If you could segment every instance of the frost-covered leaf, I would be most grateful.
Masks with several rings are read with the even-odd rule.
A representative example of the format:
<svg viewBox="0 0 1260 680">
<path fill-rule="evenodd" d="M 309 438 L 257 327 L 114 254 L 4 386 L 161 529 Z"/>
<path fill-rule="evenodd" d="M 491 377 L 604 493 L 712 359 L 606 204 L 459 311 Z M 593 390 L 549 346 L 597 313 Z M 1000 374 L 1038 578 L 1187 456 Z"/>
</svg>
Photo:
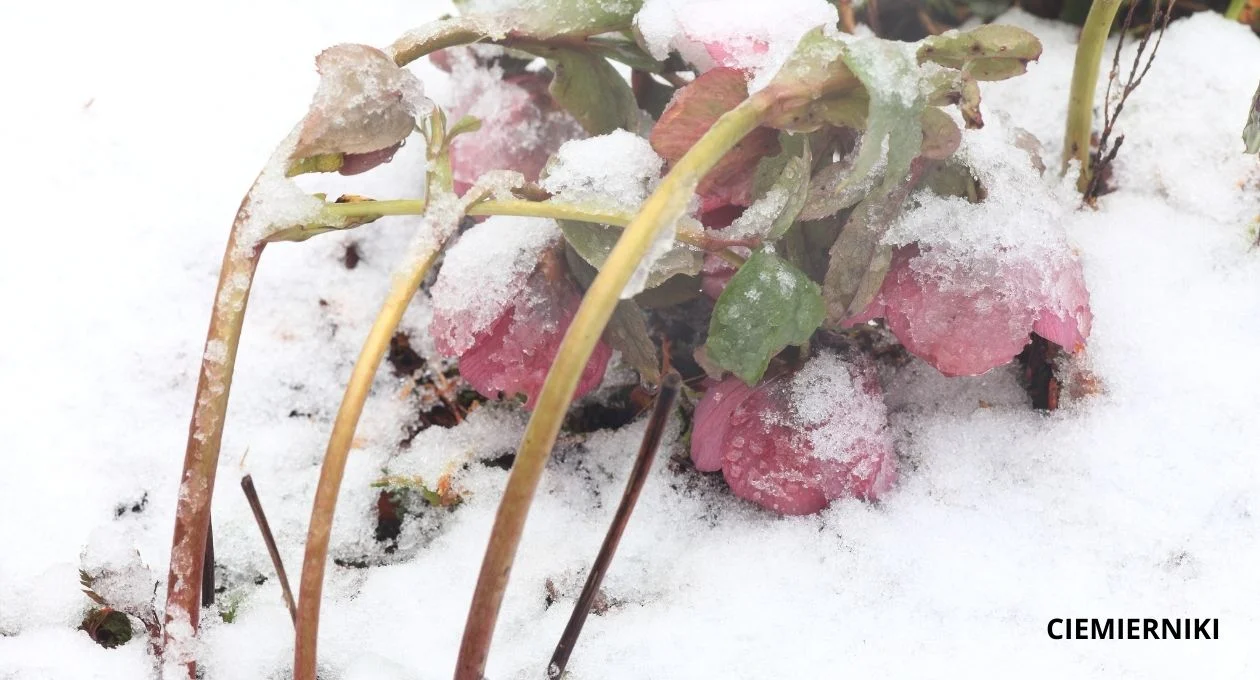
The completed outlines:
<svg viewBox="0 0 1260 680">
<path fill-rule="evenodd" d="M 709 358 L 749 384 L 755 384 L 765 372 L 771 359 L 789 345 L 798 345 L 807 342 L 824 318 L 824 306 L 820 289 L 806 274 L 776 255 L 757 250 L 730 280 L 718 300 L 712 316 L 706 345 Z"/>
<path fill-rule="evenodd" d="M 905 178 L 912 162 L 922 151 L 923 127 L 921 119 L 927 106 L 926 88 L 920 83 L 923 75 L 907 45 L 873 38 L 865 38 L 847 44 L 842 51 L 843 59 L 864 85 L 868 104 L 864 122 L 866 130 L 855 158 L 828 166 L 815 175 L 800 218 L 808 220 L 820 219 L 853 205 L 869 191 L 878 194 L 887 193 Z M 883 180 L 876 186 L 874 174 L 883 159 Z"/>
<path fill-rule="evenodd" d="M 513 32 L 537 38 L 549 38 L 559 36 L 589 36 L 628 28 L 634 16 L 643 4 L 643 0 L 457 0 L 455 4 L 465 19 L 477 19 L 497 23 L 510 23 Z"/>
<path fill-rule="evenodd" d="M 878 292 L 891 263 L 892 248 L 882 242 L 891 222 L 895 219 L 911 189 L 917 184 L 918 173 L 914 172 L 911 178 L 902 180 L 894 190 L 886 193 L 872 193 L 854 209 L 839 236 L 831 247 L 829 263 L 823 286 L 828 319 L 837 323 L 865 308 Z"/>
<path fill-rule="evenodd" d="M 554 99 L 579 121 L 589 134 L 602 135 L 617 129 L 637 130 L 639 114 L 633 93 L 628 84 L 606 59 L 588 52 L 572 49 L 558 49 L 550 59 L 555 75 L 550 86 L 550 92 Z"/>
<path fill-rule="evenodd" d="M 368 154 L 392 147 L 403 141 L 413 130 L 416 117 L 427 113 L 433 104 L 424 97 L 422 84 L 412 73 L 399 67 L 383 52 L 367 45 L 341 44 L 326 49 L 317 56 L 316 63 L 321 79 L 309 111 L 304 119 L 292 157 L 293 161 L 329 154 Z"/>
<path fill-rule="evenodd" d="M 770 221 L 762 236 L 771 241 L 781 238 L 793 224 L 804 205 L 809 185 L 809 173 L 812 166 L 812 159 L 807 136 L 782 133 L 779 138 L 781 151 L 778 155 L 764 158 L 758 166 L 754 180 L 754 202 L 741 218 L 759 209 L 769 213 Z"/>
<path fill-rule="evenodd" d="M 585 260 L 597 269 L 601 267 L 616 244 L 623 230 L 618 227 L 566 220 L 559 220 L 559 225 L 566 239 L 573 248 Z M 656 260 L 649 271 L 646 283 L 646 289 L 656 287 L 671 277 L 679 274 L 690 275 L 698 275 L 703 263 L 703 254 L 694 248 L 675 242 L 667 251 Z"/>
<path fill-rule="evenodd" d="M 798 100 L 794 104 L 801 104 L 824 97 L 858 89 L 861 83 L 851 70 L 846 58 L 848 43 L 820 27 L 805 34 L 798 43 L 793 53 L 774 77 L 768 87 L 789 93 Z"/>
<path fill-rule="evenodd" d="M 927 107 L 922 114 L 922 140 L 920 153 L 923 157 L 936 160 L 944 160 L 954 153 L 959 147 L 961 143 L 961 132 L 950 116 L 940 109 L 933 107 Z"/>
<path fill-rule="evenodd" d="M 653 129 L 650 138 L 652 147 L 672 165 L 679 160 L 712 125 L 718 118 L 744 101 L 749 96 L 745 78 L 739 71 L 727 68 L 716 68 L 705 73 L 680 90 Z M 697 192 L 705 203 L 702 210 L 729 203 L 747 205 L 751 199 L 752 187 L 757 165 L 761 158 L 778 152 L 777 135 L 773 129 L 759 128 L 748 135 L 719 161 L 700 183 Z"/>
<path fill-rule="evenodd" d="M 965 32 L 952 31 L 938 36 L 933 36 L 922 41 L 917 54 L 920 63 L 930 61 L 953 69 L 967 69 L 976 80 L 1001 80 L 1025 73 L 1027 62 L 1037 60 L 1042 52 L 1041 42 L 1032 34 L 1021 28 L 1007 25 L 987 24 Z"/>
<path fill-rule="evenodd" d="M 1260 88 L 1259 86 L 1253 99 L 1247 123 L 1244 128 L 1243 133 L 1243 140 L 1246 147 L 1245 152 L 1249 154 L 1260 153 Z"/>
</svg>

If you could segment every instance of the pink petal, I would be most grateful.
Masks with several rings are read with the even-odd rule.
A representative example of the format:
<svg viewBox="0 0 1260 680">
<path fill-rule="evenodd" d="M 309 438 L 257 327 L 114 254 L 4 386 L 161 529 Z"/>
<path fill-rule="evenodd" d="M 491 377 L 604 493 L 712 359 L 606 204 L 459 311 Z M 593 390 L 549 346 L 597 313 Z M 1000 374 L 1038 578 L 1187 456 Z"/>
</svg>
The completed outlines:
<svg viewBox="0 0 1260 680">
<path fill-rule="evenodd" d="M 492 71 L 471 68 L 456 61 L 452 82 L 464 84 L 455 94 L 455 102 L 450 117 L 453 122 L 466 115 L 478 116 L 482 124 L 479 130 L 459 135 L 451 143 L 452 172 L 458 193 L 462 193 L 487 171 L 505 169 L 521 172 L 529 182 L 536 181 L 547 160 L 567 141 L 585 136 L 580 124 L 554 102 L 548 91 L 549 79 L 542 74 L 526 73 L 500 80 Z"/>
<path fill-rule="evenodd" d="M 691 457 L 697 469 L 706 472 L 721 470 L 723 454 L 723 441 L 730 424 L 730 416 L 734 409 L 752 393 L 752 389 L 741 380 L 732 376 L 709 388 L 697 406 L 694 415 L 694 422 L 691 440 Z"/>
<path fill-rule="evenodd" d="M 551 281 L 543 267 L 530 277 L 521 295 L 488 330 L 478 335 L 475 344 L 460 356 L 460 371 L 465 380 L 482 395 L 493 396 L 500 392 L 510 395 L 523 393 L 526 397 L 526 410 L 532 410 L 564 336 L 581 301 L 576 289 L 565 279 Z M 599 386 L 611 357 L 611 348 L 602 341 L 597 344 L 581 375 L 574 398 L 582 396 Z"/>
<path fill-rule="evenodd" d="M 1079 348 L 1087 337 L 1091 320 L 1088 297 L 1078 263 L 1069 257 L 1048 294 L 1042 291 L 1043 283 L 1038 277 L 1025 276 L 1023 272 L 1007 271 L 992 280 L 975 268 L 956 271 L 948 284 L 939 276 L 914 268 L 914 260 L 920 256 L 917 246 L 899 248 L 878 296 L 863 312 L 843 322 L 847 327 L 881 316 L 906 349 L 949 376 L 978 375 L 1010 362 L 1027 344 L 1029 333 L 1034 331 L 1071 350 Z"/>
<path fill-rule="evenodd" d="M 882 394 L 872 369 L 860 369 L 835 357 L 816 357 L 798 374 L 784 374 L 751 388 L 732 376 L 710 389 L 697 407 L 690 452 L 698 470 L 709 471 L 720 468 L 734 494 L 782 514 L 808 514 L 823 509 L 832 500 L 848 497 L 874 500 L 891 488 L 896 479 L 896 458 L 888 432 Z M 820 371 L 847 389 L 811 395 L 815 407 L 822 403 L 822 413 L 808 411 L 808 420 L 793 402 L 795 379 L 810 370 Z"/>
</svg>

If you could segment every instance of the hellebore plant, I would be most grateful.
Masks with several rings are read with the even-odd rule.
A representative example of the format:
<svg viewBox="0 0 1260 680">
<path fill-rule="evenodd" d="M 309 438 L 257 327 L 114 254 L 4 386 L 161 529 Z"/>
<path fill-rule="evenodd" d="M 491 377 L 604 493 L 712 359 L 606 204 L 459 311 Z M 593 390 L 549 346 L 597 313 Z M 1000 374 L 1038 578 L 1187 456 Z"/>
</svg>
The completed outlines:
<svg viewBox="0 0 1260 680">
<path fill-rule="evenodd" d="M 362 225 L 388 215 L 424 216 L 358 357 L 332 428 L 313 505 L 297 603 L 294 678 L 314 680 L 320 603 L 334 510 L 354 434 L 374 375 L 408 304 L 442 252 L 444 261 L 430 289 L 434 347 L 457 361 L 463 380 L 487 398 L 523 398 L 530 416 L 492 531 L 463 636 L 455 677 L 482 679 L 499 608 L 534 492 L 572 400 L 597 389 L 616 349 L 645 382 L 676 381 L 668 357 L 703 368 L 683 377 L 707 388 L 697 404 L 689 443 L 696 469 L 722 472 L 733 494 L 780 514 L 812 514 L 838 498 L 877 500 L 895 484 L 897 462 L 875 360 L 844 339 L 871 332 L 879 317 L 908 350 L 948 375 L 975 375 L 1011 361 L 1034 333 L 1076 352 L 1090 332 L 1088 296 L 1077 260 L 1062 247 L 1038 277 L 1005 270 L 1001 251 L 964 250 L 943 261 L 941 244 L 893 239 L 889 230 L 904 214 L 934 200 L 973 204 L 987 200 L 984 173 L 968 165 L 963 129 L 982 128 L 979 82 L 1014 77 L 1041 54 L 1037 39 L 1020 29 L 992 24 L 908 43 L 840 34 L 835 7 L 824 0 L 784 0 L 766 20 L 706 21 L 723 3 L 553 1 L 524 3 L 492 15 L 472 11 L 411 31 L 385 52 L 357 44 L 332 47 L 316 60 L 322 79 L 310 111 L 273 157 L 242 204 L 229 241 L 198 387 L 172 548 L 164 662 L 193 665 L 185 642 L 197 629 L 202 558 L 232 367 L 253 272 L 264 244 Z M 326 200 L 303 192 L 285 177 L 308 172 L 356 173 L 388 161 L 417 127 L 425 144 L 429 176 L 423 198 Z M 452 116 L 428 102 L 406 64 L 427 55 L 452 76 Z M 703 341 L 661 336 L 658 314 L 682 309 Z M 629 83 L 611 61 L 632 69 Z"/>
</svg>

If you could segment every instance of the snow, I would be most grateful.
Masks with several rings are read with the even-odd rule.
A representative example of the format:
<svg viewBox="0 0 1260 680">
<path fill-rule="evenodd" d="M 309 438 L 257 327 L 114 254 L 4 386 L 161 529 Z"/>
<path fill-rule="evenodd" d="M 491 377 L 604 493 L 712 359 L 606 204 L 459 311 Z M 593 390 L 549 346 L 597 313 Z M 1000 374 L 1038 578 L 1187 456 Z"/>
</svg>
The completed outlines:
<svg viewBox="0 0 1260 680">
<path fill-rule="evenodd" d="M 1078 210 L 1046 182 L 1024 185 L 1006 227 L 1057 221 L 1083 261 L 1095 317 L 1086 360 L 1103 389 L 1048 415 L 1031 411 L 1010 367 L 975 378 L 944 378 L 918 360 L 881 376 L 904 473 L 880 506 L 845 501 L 813 517 L 781 519 L 731 498 L 720 479 L 672 470 L 668 458 L 685 453 L 675 420 L 604 585 L 613 607 L 589 620 L 568 669 L 574 678 L 685 678 L 1006 676 L 1016 667 L 1029 677 L 1254 677 L 1260 669 L 1253 642 L 1260 633 L 1260 479 L 1256 451 L 1260 268 L 1252 243 L 1260 202 L 1256 158 L 1242 155 L 1239 131 L 1260 74 L 1260 42 L 1244 28 L 1205 13 L 1172 25 L 1149 76 L 1124 109 L 1116 193 L 1102 197 L 1098 211 Z M 0 383 L 8 387 L 0 430 L 0 679 L 154 677 L 142 634 L 118 649 L 103 650 L 75 628 L 90 603 L 79 591 L 78 570 L 115 560 L 83 549 L 103 538 L 113 556 L 134 548 L 157 578 L 164 578 L 189 411 L 223 246 L 240 198 L 273 148 L 304 110 L 317 83 L 310 57 L 337 41 L 382 44 L 450 7 L 386 1 L 360 13 L 334 2 L 225 2 L 212 7 L 127 0 L 74 6 L 20 4 L 13 23 L 25 29 L 0 45 L 5 63 L 45 62 L 39 69 L 10 68 L 9 87 L 39 104 L 0 110 L 0 142 L 12 160 L 2 171 L 13 196 L 0 270 L 9 323 L 0 345 Z M 227 592 L 204 614 L 202 655 L 209 680 L 286 677 L 292 656 L 292 627 L 237 478 L 252 472 L 292 578 L 297 575 L 319 464 L 335 409 L 361 342 L 421 220 L 394 216 L 346 233 L 267 247 L 250 304 L 224 443 L 214 511 L 216 550 Z M 507 473 L 484 463 L 511 448 L 524 427 L 521 413 L 507 408 L 480 411 L 455 430 L 430 429 L 399 445 L 419 406 L 388 365 L 378 374 L 348 466 L 332 540 L 334 556 L 380 566 L 329 568 L 319 654 L 329 677 L 424 678 L 449 677 L 482 553 Z M 540 677 L 619 496 L 644 427 L 641 420 L 620 430 L 566 438 L 543 478 L 506 597 L 487 674 L 494 678 Z M 1050 177 L 1057 166 L 1076 29 L 1013 12 L 1003 19 L 1035 30 L 1046 51 L 1025 77 L 982 86 L 987 124 L 1001 131 L 1000 112 L 1043 142 Z M 387 555 L 373 537 L 376 482 L 388 471 L 432 475 L 453 460 L 465 501 L 405 521 L 397 552 Z M 1220 617 L 1221 640 L 1207 642 L 1072 642 L 1047 640 L 1044 626 L 1052 616 Z M 390 164 L 361 176 L 302 178 L 307 189 L 388 198 L 414 197 L 423 179 L 423 146 L 414 136 Z M 430 304 L 422 295 L 403 322 L 417 352 L 426 357 Z M 448 91 L 438 70 L 422 62 L 413 67 L 439 102 Z M 230 43 L 232 49 L 188 49 L 189 26 Z M 354 270 L 341 264 L 351 242 L 362 254 Z M 233 624 L 218 614 L 236 602 Z"/>
<path fill-rule="evenodd" d="M 657 59 L 665 59 L 671 51 L 676 51 L 687 61 L 704 72 L 719 65 L 743 69 L 750 73 L 750 92 L 765 86 L 787 59 L 805 34 L 818 26 L 834 27 L 839 19 L 835 6 L 825 0 L 777 0 L 773 2 L 747 2 L 734 9 L 727 0 L 646 0 L 636 19 L 636 26 L 649 53 Z"/>
<path fill-rule="evenodd" d="M 493 216 L 464 233 L 457 242 L 448 249 L 431 292 L 434 312 L 453 321 L 440 332 L 449 353 L 461 353 L 473 345 L 475 336 L 487 329 L 522 292 L 530 275 L 537 267 L 542 252 L 558 243 L 561 234 L 554 220 L 508 216 Z"/>
<path fill-rule="evenodd" d="M 560 202 L 602 210 L 615 210 L 633 214 L 655 188 L 664 165 L 664 160 L 655 153 L 648 140 L 625 130 L 618 130 L 611 133 L 592 138 L 565 142 L 546 169 L 540 185 Z"/>
</svg>

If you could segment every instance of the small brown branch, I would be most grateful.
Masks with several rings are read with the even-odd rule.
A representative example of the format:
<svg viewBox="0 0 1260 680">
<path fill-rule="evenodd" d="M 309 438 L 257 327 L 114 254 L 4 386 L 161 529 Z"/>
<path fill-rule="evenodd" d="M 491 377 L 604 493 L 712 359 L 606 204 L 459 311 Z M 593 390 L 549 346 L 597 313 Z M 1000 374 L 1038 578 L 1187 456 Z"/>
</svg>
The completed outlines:
<svg viewBox="0 0 1260 680">
<path fill-rule="evenodd" d="M 847 33 L 852 34 L 856 31 L 857 24 L 852 2 L 852 0 L 837 0 L 837 7 L 840 19 L 840 29 Z"/>
<path fill-rule="evenodd" d="M 1142 82 L 1152 65 L 1172 14 L 1174 0 L 1165 9 L 1161 0 L 1153 0 L 1152 21 L 1148 31 L 1140 39 L 1128 74 L 1113 106 L 1112 101 L 1112 88 L 1120 82 L 1121 65 L 1120 60 L 1126 37 L 1132 27 L 1138 2 L 1131 3 L 1122 24 L 1105 93 L 1103 112 L 1103 127 L 1096 152 L 1090 155 L 1091 165 L 1083 200 L 1092 205 L 1103 190 L 1103 183 L 1124 139 L 1122 135 L 1117 137 L 1114 146 L 1111 141 L 1115 125 L 1130 95 Z M 1152 33 L 1157 37 L 1152 47 L 1150 43 Z M 1150 53 L 1145 54 L 1149 45 Z"/>
<path fill-rule="evenodd" d="M 645 483 L 682 383 L 680 375 L 666 364 L 664 376 L 635 461 L 620 503 L 566 627 L 556 647 L 547 670 L 548 677 L 555 680 L 562 676 L 596 596 Z"/>
<path fill-rule="evenodd" d="M 241 486 L 249 504 L 257 524 L 261 532 L 270 557 L 276 572 L 284 600 L 295 626 L 297 619 L 297 609 L 285 568 L 276 543 L 263 509 L 251 475 L 246 474 L 241 480 Z"/>
</svg>

